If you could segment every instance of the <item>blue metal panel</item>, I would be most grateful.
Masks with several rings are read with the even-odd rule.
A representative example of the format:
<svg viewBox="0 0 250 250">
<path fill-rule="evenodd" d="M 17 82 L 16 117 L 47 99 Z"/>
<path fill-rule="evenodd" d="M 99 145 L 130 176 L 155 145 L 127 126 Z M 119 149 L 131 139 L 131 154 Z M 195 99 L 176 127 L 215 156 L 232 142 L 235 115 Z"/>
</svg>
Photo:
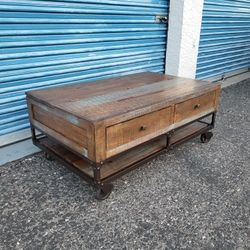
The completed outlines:
<svg viewBox="0 0 250 250">
<path fill-rule="evenodd" d="M 236 70 L 250 67 L 250 0 L 204 0 L 204 6 L 199 51 L 196 76 L 199 79 L 208 78 L 214 76 L 222 76 L 226 73 Z"/>
<path fill-rule="evenodd" d="M 28 117 L 25 96 L 26 91 L 36 89 L 69 84 L 73 82 L 82 82 L 147 71 L 164 72 L 167 25 L 155 22 L 155 15 L 168 15 L 168 0 L 124 0 L 120 1 L 114 0 L 55 0 L 51 1 L 35 0 L 1 0 L 0 7 L 0 136 L 9 133 L 24 129 L 29 127 Z"/>
</svg>

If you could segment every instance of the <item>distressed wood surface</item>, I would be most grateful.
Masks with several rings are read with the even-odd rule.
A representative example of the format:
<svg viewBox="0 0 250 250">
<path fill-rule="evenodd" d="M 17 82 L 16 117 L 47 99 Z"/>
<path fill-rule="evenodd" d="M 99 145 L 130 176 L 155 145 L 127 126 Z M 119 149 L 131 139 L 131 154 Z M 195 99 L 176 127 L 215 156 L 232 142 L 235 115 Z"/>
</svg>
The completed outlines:
<svg viewBox="0 0 250 250">
<path fill-rule="evenodd" d="M 88 139 L 86 130 L 66 121 L 66 120 L 59 117 L 50 113 L 49 114 L 49 110 L 44 110 L 37 106 L 34 106 L 33 109 L 34 119 L 38 121 L 49 128 L 53 129 L 58 133 L 70 139 L 77 144 L 79 144 L 79 146 L 86 147 Z M 48 114 L 50 117 L 50 119 L 48 119 Z"/>
<path fill-rule="evenodd" d="M 201 81 L 164 75 L 156 73 L 141 73 L 128 76 L 110 79 L 85 84 L 74 84 L 72 85 L 28 92 L 27 96 L 30 120 L 33 125 L 72 151 L 84 156 L 95 162 L 101 162 L 159 136 L 216 110 L 218 106 L 220 89 L 220 85 L 212 83 Z"/>
<path fill-rule="evenodd" d="M 109 157 L 118 154 L 118 153 L 147 141 L 159 135 L 163 134 L 163 130 L 169 127 L 173 122 L 173 107 L 168 107 L 130 120 L 111 126 L 106 129 L 106 134 L 107 156 Z"/>
<path fill-rule="evenodd" d="M 205 93 L 217 89 L 218 85 L 202 81 L 163 75 L 155 73 L 142 73 L 124 77 L 109 79 L 87 84 L 80 84 L 34 91 L 26 93 L 29 97 L 46 104 L 68 112 L 77 116 L 93 122 L 102 121 L 106 121 L 107 125 L 114 123 L 115 121 L 119 122 L 165 107 L 177 102 L 180 102 L 188 98 L 192 98 Z"/>
<path fill-rule="evenodd" d="M 34 99 L 27 98 L 29 114 L 29 118 L 32 125 L 50 137 L 54 139 L 73 151 L 90 159 L 95 161 L 95 153 L 93 148 L 95 143 L 94 136 L 94 129 L 91 123 L 67 113 L 57 109 L 38 102 L 33 100 Z"/>
<path fill-rule="evenodd" d="M 181 121 L 190 117 L 196 116 L 197 114 L 201 114 L 209 110 L 214 107 L 214 104 L 216 95 L 216 91 L 212 91 L 197 97 L 193 98 L 177 104 L 175 106 L 175 120 L 174 118 L 175 123 L 177 123 Z"/>
</svg>

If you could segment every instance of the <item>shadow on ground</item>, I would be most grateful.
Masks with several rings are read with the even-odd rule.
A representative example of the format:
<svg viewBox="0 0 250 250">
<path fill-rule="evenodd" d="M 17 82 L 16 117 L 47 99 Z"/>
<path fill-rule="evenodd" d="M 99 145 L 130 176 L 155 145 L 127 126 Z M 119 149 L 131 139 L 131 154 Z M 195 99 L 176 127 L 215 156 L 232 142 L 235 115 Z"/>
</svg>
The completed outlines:
<svg viewBox="0 0 250 250">
<path fill-rule="evenodd" d="M 149 163 L 114 182 L 115 188 L 109 199 L 98 203 L 94 198 L 93 189 L 77 176 L 56 162 L 48 162 L 42 153 L 14 162 L 1 166 L 0 187 L 0 249 L 133 249 L 235 249 L 240 250 L 249 249 L 249 217 L 250 127 L 250 80 L 224 89 L 222 93 L 222 101 L 213 138 L 208 144 L 201 144 L 197 138 L 153 160 Z"/>
</svg>

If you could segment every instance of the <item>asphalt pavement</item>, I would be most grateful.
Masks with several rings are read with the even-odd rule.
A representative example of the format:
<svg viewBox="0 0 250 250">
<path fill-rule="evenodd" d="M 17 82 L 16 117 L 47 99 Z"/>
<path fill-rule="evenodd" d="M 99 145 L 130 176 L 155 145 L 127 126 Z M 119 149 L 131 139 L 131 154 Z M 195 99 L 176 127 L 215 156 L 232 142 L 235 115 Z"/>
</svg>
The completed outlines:
<svg viewBox="0 0 250 250">
<path fill-rule="evenodd" d="M 0 166 L 0 249 L 6 250 L 13 249 L 96 249 L 196 249 L 245 250 L 250 248 L 249 236 L 250 178 L 250 79 L 224 89 L 214 131 L 214 136 L 208 144 L 203 144 L 196 138 L 158 157 L 114 182 L 114 190 L 107 200 L 100 202 L 95 200 L 93 189 L 80 178 L 59 163 L 46 160 L 43 153 L 39 153 L 14 162 Z"/>
</svg>

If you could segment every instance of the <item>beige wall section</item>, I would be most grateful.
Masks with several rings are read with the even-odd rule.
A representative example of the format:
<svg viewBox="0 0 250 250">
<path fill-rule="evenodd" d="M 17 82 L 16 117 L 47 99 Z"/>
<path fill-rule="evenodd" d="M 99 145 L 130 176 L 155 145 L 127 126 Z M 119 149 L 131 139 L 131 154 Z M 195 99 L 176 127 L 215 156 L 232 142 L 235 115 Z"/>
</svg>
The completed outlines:
<svg viewBox="0 0 250 250">
<path fill-rule="evenodd" d="M 203 0 L 171 0 L 170 3 L 169 19 L 168 38 L 167 44 L 166 67 L 166 74 L 190 78 L 195 78 L 197 60 L 199 45 L 201 24 L 202 20 Z"/>
</svg>

